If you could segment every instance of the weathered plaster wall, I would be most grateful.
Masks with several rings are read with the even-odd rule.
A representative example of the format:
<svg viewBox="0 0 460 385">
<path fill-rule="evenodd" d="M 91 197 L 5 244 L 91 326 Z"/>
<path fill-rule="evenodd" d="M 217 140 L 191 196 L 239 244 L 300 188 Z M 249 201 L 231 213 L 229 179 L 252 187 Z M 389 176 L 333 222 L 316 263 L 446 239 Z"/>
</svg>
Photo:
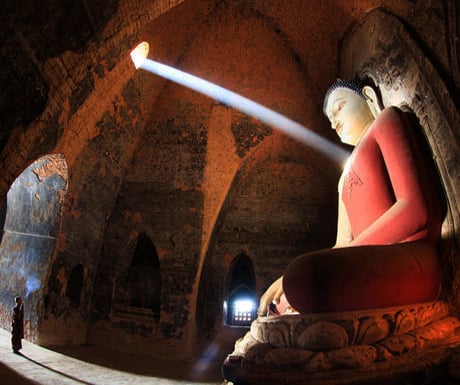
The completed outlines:
<svg viewBox="0 0 460 385">
<path fill-rule="evenodd" d="M 15 181 L 8 192 L 6 214 L 0 251 L 0 278 L 3 283 L 0 289 L 0 321 L 3 328 L 8 329 L 10 325 L 11 310 L 16 296 L 21 296 L 27 305 L 27 310 L 25 318 L 26 333 L 29 338 L 36 338 L 39 334 L 39 327 L 42 320 L 44 296 L 49 271 L 56 242 L 56 238 L 59 228 L 59 219 L 64 201 L 67 187 L 67 170 L 65 161 L 60 155 L 53 155 L 44 157 L 30 165 Z"/>
<path fill-rule="evenodd" d="M 256 256 L 263 259 L 274 256 L 271 247 L 287 241 L 296 244 L 296 252 L 277 252 L 283 258 L 271 263 L 270 276 L 280 271 L 288 259 L 299 252 L 307 242 L 298 240 L 308 234 L 311 249 L 326 245 L 317 235 L 320 224 L 327 220 L 333 224 L 330 233 L 334 232 L 335 187 L 321 188 L 337 177 L 339 168 L 326 165 L 317 167 L 327 172 L 313 175 L 295 169 L 301 162 L 313 163 L 325 160 L 318 157 L 312 158 L 311 151 L 292 141 L 288 140 L 251 118 L 217 105 L 215 101 L 170 83 L 164 85 L 127 173 L 112 215 L 99 271 L 100 278 L 109 273 L 105 281 L 109 286 L 117 274 L 117 259 L 131 238 L 143 230 L 149 235 L 159 251 L 161 265 L 163 302 L 159 325 L 151 330 L 149 343 L 166 338 L 171 338 L 170 347 L 178 354 L 176 343 L 183 347 L 195 334 L 196 302 L 202 301 L 203 293 L 197 293 L 204 259 L 209 255 L 220 261 L 221 255 L 214 257 L 214 251 L 215 224 L 219 216 L 227 216 L 221 212 L 231 186 L 241 184 L 234 179 L 243 162 L 249 163 L 241 179 L 258 186 L 251 193 L 236 191 L 223 210 L 245 211 L 247 224 L 242 224 L 233 218 L 231 227 L 246 227 L 246 231 L 255 234 L 250 238 L 237 238 L 229 253 L 243 249 L 255 249 L 264 243 L 263 249 L 257 251 Z M 261 101 L 265 105 L 299 118 L 304 115 L 304 106 L 311 97 L 306 93 L 304 72 L 284 42 L 266 20 L 250 10 L 229 7 L 213 13 L 181 54 L 181 67 L 204 76 Z M 107 343 L 100 332 L 101 328 L 120 333 L 123 327 L 116 317 L 110 317 L 111 306 L 104 305 L 105 312 L 97 311 L 97 322 L 90 328 L 90 343 Z M 171 36 L 181 36 L 185 31 L 170 32 L 172 14 L 156 21 L 150 34 L 155 41 L 163 42 L 164 46 L 153 46 L 158 55 L 169 46 L 165 42 Z M 295 191 L 289 181 L 300 187 L 309 177 L 315 181 L 312 188 L 299 197 L 286 196 L 286 192 Z M 94 295 L 97 303 L 114 304 L 110 290 L 104 290 L 105 296 Z M 142 95 L 148 95 L 147 89 L 153 88 L 150 83 L 158 84 L 158 79 L 145 77 Z M 259 195 L 249 210 L 241 198 L 250 195 Z M 255 151 L 271 135 L 274 141 L 262 151 Z M 219 300 L 212 304 L 213 308 L 221 306 L 222 290 L 213 292 Z M 320 195 L 327 191 L 319 202 L 312 202 L 311 190 Z M 279 235 L 265 233 L 270 228 L 284 228 Z M 259 157 L 273 159 L 255 167 Z M 282 173 L 296 174 L 300 180 L 293 181 Z M 218 281 L 224 274 L 229 264 L 222 266 L 222 274 L 214 276 Z M 282 177 L 288 182 L 280 187 L 275 183 Z M 309 224 L 317 231 L 315 235 L 310 233 Z M 306 206 L 315 209 L 306 215 Z M 220 45 L 226 36 L 232 37 Z M 261 268 L 262 277 L 268 274 Z M 234 70 L 242 67 L 242 73 Z M 275 80 L 267 84 L 267 79 Z"/>
</svg>

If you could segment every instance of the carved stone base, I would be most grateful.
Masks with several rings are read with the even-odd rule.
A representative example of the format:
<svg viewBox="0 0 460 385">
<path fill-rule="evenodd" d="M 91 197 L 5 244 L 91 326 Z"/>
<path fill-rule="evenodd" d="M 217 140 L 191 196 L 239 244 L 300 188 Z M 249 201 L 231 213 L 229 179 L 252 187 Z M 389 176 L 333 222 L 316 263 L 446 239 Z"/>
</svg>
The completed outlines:
<svg viewBox="0 0 460 385">
<path fill-rule="evenodd" d="M 307 379 L 309 384 L 320 384 L 379 383 L 387 376 L 394 383 L 396 377 L 415 375 L 445 363 L 460 344 L 460 322 L 457 318 L 450 316 L 447 304 L 438 301 L 404 307 L 352 312 L 305 315 L 292 315 L 261 317 L 254 321 L 249 332 L 236 342 L 234 351 L 225 360 L 223 370 L 225 379 L 236 384 L 305 384 Z"/>
</svg>

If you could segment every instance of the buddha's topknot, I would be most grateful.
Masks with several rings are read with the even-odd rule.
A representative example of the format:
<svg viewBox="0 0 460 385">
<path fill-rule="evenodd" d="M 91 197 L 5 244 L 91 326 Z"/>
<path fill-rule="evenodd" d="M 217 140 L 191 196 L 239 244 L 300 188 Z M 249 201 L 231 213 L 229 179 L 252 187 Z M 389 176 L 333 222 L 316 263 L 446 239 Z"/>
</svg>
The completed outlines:
<svg viewBox="0 0 460 385">
<path fill-rule="evenodd" d="M 326 93 L 324 99 L 323 108 L 323 112 L 326 113 L 326 109 L 329 97 L 331 93 L 335 90 L 339 88 L 345 88 L 351 91 L 364 98 L 364 96 L 362 92 L 362 90 L 365 85 L 364 83 L 357 80 L 349 80 L 337 79 L 329 88 Z"/>
</svg>

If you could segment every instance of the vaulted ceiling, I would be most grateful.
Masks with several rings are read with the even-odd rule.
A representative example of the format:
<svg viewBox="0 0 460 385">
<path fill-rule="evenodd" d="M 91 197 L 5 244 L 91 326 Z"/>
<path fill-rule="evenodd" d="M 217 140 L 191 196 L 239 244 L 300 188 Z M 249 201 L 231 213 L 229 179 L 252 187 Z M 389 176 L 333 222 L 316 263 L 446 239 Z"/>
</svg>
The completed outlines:
<svg viewBox="0 0 460 385">
<path fill-rule="evenodd" d="M 27 0 L 20 3 L 9 1 L 2 2 L 0 41 L 0 84 L 2 91 L 0 98 L 0 147 L 4 145 L 14 127 L 24 129 L 44 111 L 52 93 L 55 74 L 47 68 L 47 61 L 69 52 L 76 52 L 75 62 L 66 61 L 62 80 L 69 76 L 79 88 L 73 92 L 71 104 L 82 103 L 93 85 L 90 78 L 86 77 L 78 84 L 78 75 L 86 72 L 97 71 L 101 61 L 106 61 L 109 71 L 129 47 L 115 47 L 115 43 L 126 43 L 126 37 L 136 38 L 147 24 L 160 15 L 181 4 L 180 0 L 133 1 L 105 0 L 94 2 L 86 0 L 49 0 L 37 2 Z M 449 58 L 454 62 L 455 56 L 452 31 L 456 26 L 446 24 L 446 20 L 454 21 L 453 15 L 455 11 L 453 1 L 424 1 L 362 0 L 351 4 L 347 0 L 305 1 L 254 0 L 242 2 L 207 0 L 203 1 L 186 1 L 181 10 L 177 10 L 168 25 L 159 23 L 167 36 L 170 53 L 174 50 L 177 57 L 171 60 L 176 61 L 186 45 L 191 45 L 213 16 L 225 7 L 244 8 L 254 17 L 264 18 L 279 35 L 284 44 L 288 45 L 292 52 L 306 69 L 308 82 L 314 92 L 318 92 L 318 101 L 325 86 L 336 75 L 338 46 L 342 36 L 372 8 L 383 7 L 402 19 L 448 76 Z M 219 44 L 227 44 L 225 36 L 219 36 Z M 78 60 L 82 56 L 93 56 L 90 60 Z"/>
</svg>

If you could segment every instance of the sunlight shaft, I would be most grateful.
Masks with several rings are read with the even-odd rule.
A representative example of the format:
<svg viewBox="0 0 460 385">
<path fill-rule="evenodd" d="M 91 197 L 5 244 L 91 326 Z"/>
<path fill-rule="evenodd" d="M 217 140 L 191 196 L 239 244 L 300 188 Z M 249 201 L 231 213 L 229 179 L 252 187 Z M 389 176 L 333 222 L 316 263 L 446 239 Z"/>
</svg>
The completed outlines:
<svg viewBox="0 0 460 385">
<path fill-rule="evenodd" d="M 208 81 L 166 65 L 147 58 L 148 52 L 148 43 L 143 42 L 134 49 L 131 54 L 132 59 L 137 69 L 140 68 L 147 71 L 196 91 L 216 100 L 224 105 L 238 110 L 248 115 L 256 118 L 262 122 L 305 144 L 314 148 L 321 152 L 340 164 L 344 164 L 349 154 L 346 150 L 329 141 L 312 131 L 290 119 L 270 109 L 247 98 Z"/>
</svg>

